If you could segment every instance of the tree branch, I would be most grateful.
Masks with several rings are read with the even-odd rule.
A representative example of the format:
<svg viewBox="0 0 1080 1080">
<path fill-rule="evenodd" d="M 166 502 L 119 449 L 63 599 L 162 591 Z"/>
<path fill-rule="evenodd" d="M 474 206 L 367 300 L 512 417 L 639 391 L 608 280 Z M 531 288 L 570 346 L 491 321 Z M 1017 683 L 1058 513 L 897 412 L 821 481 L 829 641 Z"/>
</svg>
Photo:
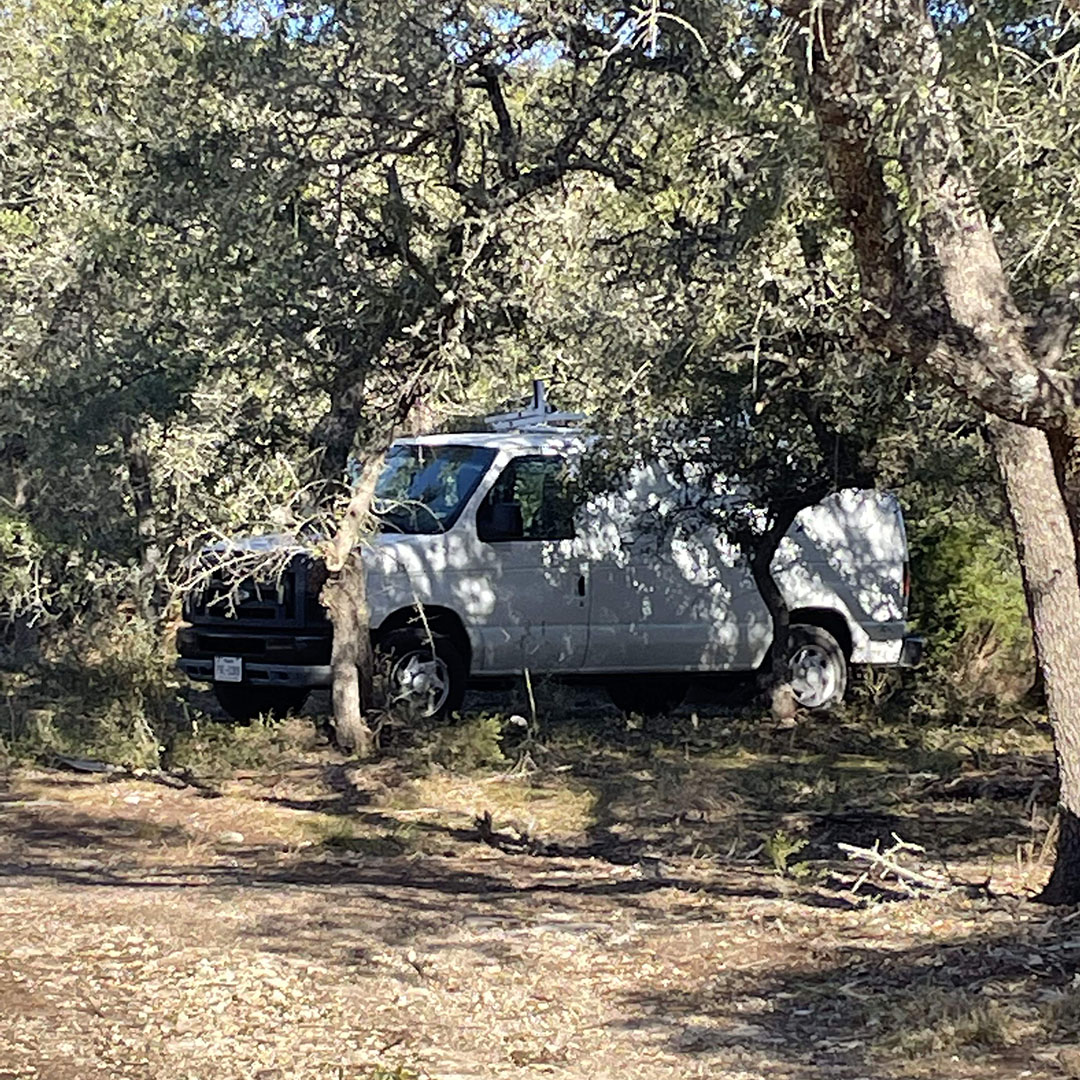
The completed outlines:
<svg viewBox="0 0 1080 1080">
<path fill-rule="evenodd" d="M 803 69 L 818 122 L 828 176 L 852 237 L 859 269 L 867 333 L 891 350 L 925 364 L 976 404 L 1006 420 L 1048 430 L 1068 426 L 1080 401 L 1080 383 L 1069 374 L 1039 365 L 1028 349 L 1024 322 L 1013 301 L 997 249 L 965 162 L 958 124 L 946 87 L 939 80 L 942 54 L 922 0 L 841 0 L 814 6 L 813 16 L 803 16 L 812 56 Z M 881 123 L 872 108 L 883 103 L 899 116 L 900 159 L 917 212 L 923 266 L 911 269 L 905 265 L 902 228 L 895 199 L 885 180 L 877 137 Z"/>
<path fill-rule="evenodd" d="M 842 842 L 837 844 L 838 849 L 845 853 L 849 859 L 869 862 L 868 868 L 853 885 L 852 892 L 856 892 L 867 879 L 871 872 L 877 871 L 881 874 L 892 874 L 901 885 L 909 888 L 913 886 L 934 891 L 944 891 L 955 887 L 949 879 L 935 872 L 918 871 L 902 865 L 897 858 L 902 852 L 925 853 L 925 849 L 918 845 L 903 841 L 893 833 L 894 845 L 882 852 L 877 841 L 872 848 L 863 848 Z"/>
<path fill-rule="evenodd" d="M 1053 367 L 1064 361 L 1073 335 L 1080 324 L 1080 273 L 1075 273 L 1051 293 L 1043 302 L 1031 320 L 1027 335 L 1028 345 L 1034 359 L 1041 365 Z"/>
<path fill-rule="evenodd" d="M 512 120 L 503 94 L 499 69 L 494 64 L 486 64 L 481 70 L 481 74 L 488 99 L 496 118 L 499 135 L 498 167 L 500 174 L 505 180 L 514 180 L 518 175 L 516 159 L 517 155 L 517 142 Z"/>
</svg>

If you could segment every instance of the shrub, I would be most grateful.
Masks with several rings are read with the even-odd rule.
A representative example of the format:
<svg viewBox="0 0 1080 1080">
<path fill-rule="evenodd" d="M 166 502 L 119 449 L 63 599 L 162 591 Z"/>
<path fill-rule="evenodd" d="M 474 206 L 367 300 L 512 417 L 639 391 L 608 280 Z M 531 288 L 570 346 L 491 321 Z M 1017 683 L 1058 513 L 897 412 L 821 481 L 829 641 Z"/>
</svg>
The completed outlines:
<svg viewBox="0 0 1080 1080">
<path fill-rule="evenodd" d="M 499 714 L 479 713 L 464 717 L 458 723 L 441 726 L 432 730 L 417 745 L 415 754 L 428 762 L 456 772 L 465 772 L 502 765 L 507 760 L 501 748 L 508 720 Z"/>
<path fill-rule="evenodd" d="M 159 765 L 162 740 L 177 709 L 176 677 L 159 635 L 147 620 L 123 605 L 95 617 L 73 620 L 42 635 L 41 650 L 16 669 L 4 672 L 0 683 L 5 693 L 6 722 L 0 731 L 7 753 L 17 759 L 52 753 L 70 753 L 138 767 L 153 767 Z"/>
<path fill-rule="evenodd" d="M 1031 686 L 1034 676 L 1034 657 L 1026 602 L 1011 533 L 1000 524 L 972 516 L 959 516 L 937 521 L 923 532 L 912 544 L 913 616 L 929 641 L 927 657 L 931 677 L 944 684 L 950 696 L 968 700 L 987 698 L 1015 700 Z"/>
</svg>

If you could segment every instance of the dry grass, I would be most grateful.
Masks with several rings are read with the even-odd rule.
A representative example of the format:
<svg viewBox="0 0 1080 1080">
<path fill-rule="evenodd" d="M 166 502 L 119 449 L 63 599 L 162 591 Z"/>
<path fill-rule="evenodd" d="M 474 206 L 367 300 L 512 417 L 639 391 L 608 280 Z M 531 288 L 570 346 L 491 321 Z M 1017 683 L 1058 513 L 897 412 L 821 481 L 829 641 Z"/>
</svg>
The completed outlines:
<svg viewBox="0 0 1080 1080">
<path fill-rule="evenodd" d="M 428 816 L 469 825 L 487 811 L 498 821 L 552 840 L 563 840 L 585 833 L 595 820 L 596 793 L 571 779 L 559 780 L 551 778 L 534 780 L 502 774 L 476 777 L 458 776 L 446 773 L 437 773 L 417 780 L 411 785 L 410 800 L 419 803 L 415 808 L 403 807 L 410 816 Z"/>
<path fill-rule="evenodd" d="M 880 1034 L 875 1041 L 881 1049 L 915 1059 L 936 1056 L 946 1058 L 971 1052 L 978 1053 L 1003 1049 L 1020 1041 L 1030 1028 L 1000 1002 L 963 989 L 949 991 L 936 987 L 924 992 L 914 991 L 906 995 L 891 998 L 882 1009 L 868 1008 L 865 1023 Z"/>
<path fill-rule="evenodd" d="M 1080 1013 L 1076 919 L 1035 908 L 1024 900 L 1046 875 L 1036 856 L 1014 857 L 1044 842 L 1052 789 L 1042 784 L 1049 746 L 1036 731 L 936 730 L 921 741 L 911 727 L 839 728 L 817 723 L 784 734 L 731 718 L 602 742 L 565 731 L 485 772 L 346 763 L 316 743 L 304 724 L 268 732 L 269 758 L 215 780 L 216 792 L 44 770 L 14 772 L 0 784 L 0 857 L 6 868 L 5 920 L 0 921 L 0 1066 L 14 1077 L 281 1078 L 585 1077 L 886 1080 L 1066 1077 Z M 887 837 L 891 829 L 920 842 L 958 878 L 990 888 L 903 898 L 885 881 L 850 894 L 856 871 L 837 858 L 837 839 Z M 777 875 L 768 844 L 798 842 L 806 876 Z M 501 837 L 534 839 L 514 848 L 478 834 L 474 819 L 486 811 Z"/>
</svg>

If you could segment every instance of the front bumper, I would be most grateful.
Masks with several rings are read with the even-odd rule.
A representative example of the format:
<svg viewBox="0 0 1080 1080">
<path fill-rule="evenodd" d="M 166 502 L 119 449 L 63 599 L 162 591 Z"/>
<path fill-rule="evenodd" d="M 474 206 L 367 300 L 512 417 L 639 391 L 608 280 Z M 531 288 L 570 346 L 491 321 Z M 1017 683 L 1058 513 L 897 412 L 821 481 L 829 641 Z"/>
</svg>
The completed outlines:
<svg viewBox="0 0 1080 1080">
<path fill-rule="evenodd" d="M 242 661 L 242 683 L 251 685 L 305 688 L 328 686 L 332 683 L 330 661 L 332 643 L 330 633 L 313 634 L 273 631 L 250 625 L 230 627 L 216 625 L 197 624 L 181 627 L 177 633 L 178 665 L 190 678 L 199 681 L 214 682 L 214 657 L 234 657 Z"/>
<path fill-rule="evenodd" d="M 244 659 L 242 684 L 302 688 L 328 687 L 332 684 L 331 665 L 284 665 L 250 662 Z M 178 663 L 181 669 L 194 681 L 214 682 L 214 659 L 189 659 L 181 658 Z"/>
<path fill-rule="evenodd" d="M 922 635 L 912 634 L 904 637 L 902 645 L 898 665 L 902 667 L 914 667 L 921 661 L 925 647 L 925 639 Z"/>
</svg>

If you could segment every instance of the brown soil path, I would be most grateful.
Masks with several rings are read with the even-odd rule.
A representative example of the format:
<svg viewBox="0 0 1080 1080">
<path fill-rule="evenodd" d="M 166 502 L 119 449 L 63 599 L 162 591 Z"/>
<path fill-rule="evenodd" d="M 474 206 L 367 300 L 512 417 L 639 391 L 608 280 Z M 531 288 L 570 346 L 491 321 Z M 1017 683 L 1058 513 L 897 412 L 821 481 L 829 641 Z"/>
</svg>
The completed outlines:
<svg viewBox="0 0 1080 1080">
<path fill-rule="evenodd" d="M 834 886 L 782 880 L 756 862 L 676 858 L 663 864 L 551 855 L 508 854 L 481 843 L 465 816 L 430 820 L 421 846 L 400 840 L 417 813 L 381 811 L 384 830 L 343 842 L 296 826 L 326 792 L 302 771 L 230 785 L 220 799 L 145 782 L 42 772 L 9 776 L 0 794 L 0 1079 L 77 1080 L 94 1077 L 176 1080 L 429 1077 L 724 1078 L 1066 1077 L 1080 1075 L 1067 1032 L 1080 1019 L 1080 919 L 1046 913 L 1014 897 L 979 898 L 964 894 L 857 905 Z"/>
</svg>

